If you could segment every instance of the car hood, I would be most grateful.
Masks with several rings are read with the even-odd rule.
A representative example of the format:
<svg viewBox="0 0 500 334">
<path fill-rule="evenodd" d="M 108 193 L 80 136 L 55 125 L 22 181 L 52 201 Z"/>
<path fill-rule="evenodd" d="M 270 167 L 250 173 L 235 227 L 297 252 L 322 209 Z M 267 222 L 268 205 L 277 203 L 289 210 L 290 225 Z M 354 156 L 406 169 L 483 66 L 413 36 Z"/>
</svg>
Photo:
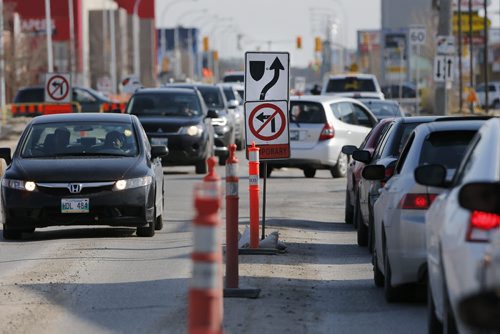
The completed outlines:
<svg viewBox="0 0 500 334">
<path fill-rule="evenodd" d="M 9 178 L 25 180 L 31 180 L 37 182 L 99 182 L 116 180 L 131 177 L 132 172 L 139 164 L 141 160 L 140 156 L 136 157 L 115 157 L 83 158 L 61 158 L 39 159 L 15 159 L 11 165 L 7 170 L 5 176 Z"/>
</svg>

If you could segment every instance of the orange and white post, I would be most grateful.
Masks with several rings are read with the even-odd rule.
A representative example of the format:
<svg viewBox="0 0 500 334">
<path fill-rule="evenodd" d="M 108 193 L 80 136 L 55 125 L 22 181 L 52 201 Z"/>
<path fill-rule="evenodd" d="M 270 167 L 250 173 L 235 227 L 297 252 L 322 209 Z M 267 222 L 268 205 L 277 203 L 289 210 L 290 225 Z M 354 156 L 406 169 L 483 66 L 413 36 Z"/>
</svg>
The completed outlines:
<svg viewBox="0 0 500 334">
<path fill-rule="evenodd" d="M 259 191 L 260 193 L 259 184 L 259 148 L 255 146 L 255 143 L 253 142 L 251 147 L 249 147 L 249 188 L 250 210 L 250 248 L 259 248 Z"/>
<path fill-rule="evenodd" d="M 235 154 L 236 148 L 236 144 L 231 144 L 229 147 L 230 154 L 226 162 L 226 282 L 226 288 L 238 288 L 239 283 L 238 240 L 238 218 L 239 214 L 238 173 L 238 160 Z"/>
<path fill-rule="evenodd" d="M 189 293 L 188 334 L 223 334 L 223 306 L 222 251 L 219 233 L 221 222 L 219 211 L 221 204 L 220 182 L 204 182 L 195 187 L 194 202 L 196 215 L 193 221 L 193 231 L 194 241 L 192 257 L 193 265 L 193 270 Z"/>
</svg>

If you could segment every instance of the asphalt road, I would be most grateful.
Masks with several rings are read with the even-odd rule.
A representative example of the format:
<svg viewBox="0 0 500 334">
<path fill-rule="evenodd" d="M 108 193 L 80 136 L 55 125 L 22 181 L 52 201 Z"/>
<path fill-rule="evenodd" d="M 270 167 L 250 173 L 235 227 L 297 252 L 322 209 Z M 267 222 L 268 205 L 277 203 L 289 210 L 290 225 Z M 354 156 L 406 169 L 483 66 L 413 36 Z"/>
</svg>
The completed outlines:
<svg viewBox="0 0 500 334">
<path fill-rule="evenodd" d="M 138 238 L 130 228 L 57 227 L 38 230 L 21 241 L 0 241 L 0 333 L 185 333 L 187 321 L 187 297 L 191 269 L 190 254 L 192 247 L 191 220 L 194 215 L 192 200 L 193 185 L 202 178 L 194 173 L 194 167 L 169 167 L 165 169 L 166 208 L 163 214 L 165 227 L 152 238 Z M 343 223 L 345 179 L 332 179 L 328 171 L 319 171 L 314 179 L 305 179 L 300 170 L 287 169 L 274 172 L 268 181 L 266 234 L 276 230 L 288 247 L 288 252 L 280 255 L 240 255 L 240 287 L 261 288 L 259 299 L 224 299 L 224 325 L 226 333 L 410 333 L 422 333 L 426 331 L 425 303 L 386 304 L 382 290 L 374 287 L 370 257 L 366 249 L 355 246 L 356 236 L 352 227 Z M 246 161 L 240 151 L 240 232 L 248 223 L 248 186 Z M 13 143 L 0 140 L 0 146 Z M 223 173 L 223 167 L 216 167 L 219 174 Z"/>
</svg>

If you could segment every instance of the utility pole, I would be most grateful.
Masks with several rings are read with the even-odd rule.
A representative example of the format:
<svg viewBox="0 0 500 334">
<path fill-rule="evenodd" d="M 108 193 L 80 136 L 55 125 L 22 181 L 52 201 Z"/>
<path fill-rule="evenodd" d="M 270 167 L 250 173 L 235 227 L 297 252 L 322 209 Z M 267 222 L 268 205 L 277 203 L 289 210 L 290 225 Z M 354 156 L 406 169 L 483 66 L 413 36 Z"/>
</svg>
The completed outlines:
<svg viewBox="0 0 500 334">
<path fill-rule="evenodd" d="M 116 55 L 116 51 L 115 20 L 115 16 L 116 10 L 112 9 L 108 11 L 110 16 L 110 29 L 111 51 L 110 71 L 111 81 L 111 86 L 112 94 L 117 94 L 117 69 L 116 64 L 117 60 Z"/>
<path fill-rule="evenodd" d="M 439 13 L 438 35 L 447 36 L 451 35 L 452 29 L 452 8 L 451 4 L 452 0 L 440 0 Z M 441 83 L 436 83 L 435 98 L 435 108 L 434 113 L 437 115 L 446 115 L 448 112 L 447 93 L 446 82 Z"/>
<path fill-rule="evenodd" d="M 141 0 L 135 0 L 133 14 L 133 40 L 134 56 L 134 60 L 133 64 L 134 74 L 140 82 L 141 81 L 140 70 L 140 43 L 139 39 L 140 29 L 140 23 L 138 11 Z"/>
<path fill-rule="evenodd" d="M 473 64 L 474 66 L 473 39 L 473 30 L 472 13 L 473 15 L 472 8 L 472 0 L 468 1 L 469 24 L 469 50 L 470 78 L 469 91 L 471 91 L 476 88 L 474 88 L 474 71 Z M 473 102 L 470 102 L 470 113 L 474 113 L 474 106 Z"/>
<path fill-rule="evenodd" d="M 45 12 L 46 20 L 45 18 L 46 28 L 47 52 L 48 72 L 52 73 L 54 70 L 53 60 L 52 39 L 52 33 L 51 14 L 50 7 L 51 5 L 50 0 L 45 0 Z"/>
<path fill-rule="evenodd" d="M 75 79 L 76 65 L 76 59 L 75 40 L 74 17 L 74 15 L 73 0 L 68 0 L 69 22 L 70 46 L 69 44 L 70 60 L 70 65 L 69 67 L 72 81 L 76 80 Z"/>
<path fill-rule="evenodd" d="M 488 1 L 484 0 L 484 43 L 483 60 L 484 76 L 485 98 L 485 112 L 488 113 L 489 109 L 489 88 L 488 65 L 488 13 L 487 9 L 488 5 Z"/>
<path fill-rule="evenodd" d="M 462 32 L 462 0 L 458 0 L 458 22 L 457 20 L 458 27 L 458 56 L 459 88 L 459 111 L 462 112 L 463 106 L 463 91 L 462 68 L 462 37 L 463 39 Z"/>
<path fill-rule="evenodd" d="M 0 0 L 0 110 L 4 110 L 6 102 L 6 98 L 5 96 L 6 92 L 5 83 L 5 71 L 4 48 L 4 42 L 3 33 L 4 29 L 3 14 L 3 0 Z M 2 115 L 2 122 L 3 120 L 3 113 Z"/>
</svg>

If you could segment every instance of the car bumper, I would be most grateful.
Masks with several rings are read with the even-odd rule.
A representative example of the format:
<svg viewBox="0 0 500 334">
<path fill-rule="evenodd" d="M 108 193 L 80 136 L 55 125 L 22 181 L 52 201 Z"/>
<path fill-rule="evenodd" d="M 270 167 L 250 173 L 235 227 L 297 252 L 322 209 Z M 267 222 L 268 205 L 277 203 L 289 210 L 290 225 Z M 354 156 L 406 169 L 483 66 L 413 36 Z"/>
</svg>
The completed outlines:
<svg viewBox="0 0 500 334">
<path fill-rule="evenodd" d="M 148 186 L 118 191 L 113 191 L 109 189 L 91 193 L 72 194 L 64 193 L 63 189 L 37 190 L 30 192 L 6 188 L 2 188 L 3 221 L 12 229 L 28 229 L 38 227 L 73 225 L 97 225 L 120 226 L 143 226 L 150 222 L 154 221 L 154 190 L 152 186 Z M 61 213 L 61 202 L 62 198 L 89 198 L 89 213 Z"/>
<path fill-rule="evenodd" d="M 409 283 L 419 283 L 424 281 L 426 276 L 426 266 L 427 256 L 425 234 L 425 210 L 398 210 L 399 214 L 393 222 L 391 227 L 386 228 L 387 244 L 387 248 L 391 269 L 391 278 L 392 284 L 397 285 Z"/>
<path fill-rule="evenodd" d="M 268 165 L 275 167 L 296 167 L 300 168 L 305 167 L 310 167 L 318 169 L 328 169 L 335 166 L 337 163 L 341 148 L 336 145 L 334 139 L 331 140 L 320 141 L 312 147 L 306 148 L 295 148 L 292 142 L 291 148 L 290 159 L 276 160 L 272 160 L 268 161 Z"/>
</svg>

